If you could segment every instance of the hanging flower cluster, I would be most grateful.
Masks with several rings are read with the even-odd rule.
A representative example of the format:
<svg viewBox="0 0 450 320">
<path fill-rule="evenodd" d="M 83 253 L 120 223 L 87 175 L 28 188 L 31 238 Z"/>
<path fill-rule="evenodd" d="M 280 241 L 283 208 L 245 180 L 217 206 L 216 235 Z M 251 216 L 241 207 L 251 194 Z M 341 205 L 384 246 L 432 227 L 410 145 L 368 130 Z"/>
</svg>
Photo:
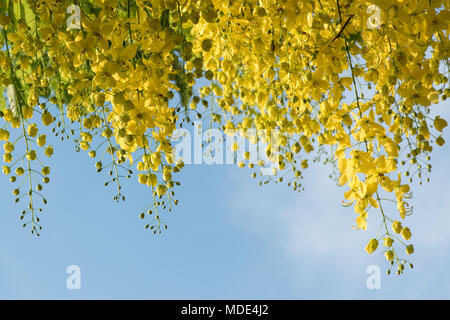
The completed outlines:
<svg viewBox="0 0 450 320">
<path fill-rule="evenodd" d="M 124 198 L 119 180 L 136 174 L 138 181 L 152 189 L 153 203 L 140 216 L 151 221 L 145 226 L 156 233 L 167 227 L 160 219 L 160 212 L 176 204 L 173 175 L 182 169 L 183 163 L 174 159 L 172 136 L 175 129 L 193 123 L 192 117 L 208 117 L 226 132 L 239 132 L 251 141 L 254 130 L 279 133 L 277 140 L 268 140 L 267 156 L 276 166 L 274 177 L 262 177 L 262 182 L 287 180 L 294 190 L 302 190 L 303 172 L 311 162 L 323 161 L 334 165 L 338 184 L 346 187 L 344 206 L 353 206 L 356 216 L 355 228 L 366 230 L 369 211 L 380 219 L 380 232 L 366 245 L 366 252 L 373 253 L 382 240 L 386 259 L 398 266 L 397 273 L 402 273 L 408 262 L 397 249 L 403 248 L 408 256 L 414 252 L 410 229 L 402 224 L 404 218 L 412 213 L 410 184 L 414 173 L 420 183 L 428 178 L 430 154 L 435 145 L 442 146 L 445 142 L 440 133 L 448 124 L 443 118 L 430 118 L 430 107 L 450 95 L 448 79 L 449 63 L 450 2 L 446 0 L 419 1 L 415 0 L 322 0 L 318 1 L 270 0 L 6 0 L 0 2 L 0 21 L 2 48 L 0 52 L 0 84 L 3 94 L 0 98 L 0 140 L 4 141 L 3 172 L 15 186 L 13 193 L 18 203 L 22 197 L 29 200 L 20 217 L 33 233 L 40 234 L 38 198 L 47 203 L 42 194 L 43 185 L 50 182 L 50 168 L 45 165 L 45 157 L 51 157 L 54 151 L 47 136 L 50 131 L 62 140 L 74 137 L 78 150 L 85 150 L 96 162 L 97 171 L 108 170 L 111 178 L 105 183 L 117 185 L 116 201 Z M 265 163 L 247 161 L 250 168 L 260 167 Z"/>
</svg>

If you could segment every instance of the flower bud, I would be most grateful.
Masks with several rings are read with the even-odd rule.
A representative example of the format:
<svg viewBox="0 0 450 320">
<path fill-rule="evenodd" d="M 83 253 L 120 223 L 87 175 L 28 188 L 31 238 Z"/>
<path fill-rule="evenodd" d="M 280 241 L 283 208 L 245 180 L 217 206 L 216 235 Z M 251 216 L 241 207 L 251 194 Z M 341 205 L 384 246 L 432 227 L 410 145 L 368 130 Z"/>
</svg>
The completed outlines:
<svg viewBox="0 0 450 320">
<path fill-rule="evenodd" d="M 365 248 L 366 251 L 370 254 L 372 253 L 377 249 L 378 245 L 378 240 L 376 239 L 371 239 Z"/>
</svg>

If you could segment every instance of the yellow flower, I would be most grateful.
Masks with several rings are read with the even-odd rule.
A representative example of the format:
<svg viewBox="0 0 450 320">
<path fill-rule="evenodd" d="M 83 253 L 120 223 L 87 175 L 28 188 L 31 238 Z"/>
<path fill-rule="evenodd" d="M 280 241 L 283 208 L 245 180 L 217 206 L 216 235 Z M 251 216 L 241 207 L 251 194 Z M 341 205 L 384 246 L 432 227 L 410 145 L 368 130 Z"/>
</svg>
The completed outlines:
<svg viewBox="0 0 450 320">
<path fill-rule="evenodd" d="M 147 184 L 150 188 L 151 185 L 151 187 L 155 187 L 157 184 L 157 176 L 154 174 L 150 174 L 149 178 L 147 182 Z"/>
<path fill-rule="evenodd" d="M 42 168 L 41 173 L 45 176 L 49 175 L 50 173 L 50 167 L 46 167 L 48 166 Z"/>
<path fill-rule="evenodd" d="M 3 155 L 3 159 L 5 163 L 10 163 L 13 159 L 12 154 L 10 153 L 6 153 Z"/>
<path fill-rule="evenodd" d="M 401 233 L 402 237 L 406 240 L 409 240 L 411 237 L 411 233 L 409 228 L 407 227 L 405 227 L 401 229 Z"/>
<path fill-rule="evenodd" d="M 163 174 L 163 180 L 167 182 L 172 180 L 172 175 L 170 171 L 169 170 L 165 170 Z"/>
<path fill-rule="evenodd" d="M 390 250 L 385 252 L 385 256 L 388 261 L 390 261 L 394 259 L 394 252 Z"/>
<path fill-rule="evenodd" d="M 446 120 L 441 118 L 438 116 L 437 116 L 434 121 L 434 125 L 437 131 L 442 132 L 444 128 L 448 125 Z"/>
<path fill-rule="evenodd" d="M 409 255 L 413 253 L 414 253 L 414 248 L 412 244 L 411 244 L 407 246 L 406 249 L 406 253 Z"/>
<path fill-rule="evenodd" d="M 445 140 L 441 137 L 443 136 L 439 136 L 436 140 L 437 145 L 439 146 L 443 146 L 445 144 Z"/>
<path fill-rule="evenodd" d="M 146 184 L 148 180 L 148 175 L 144 174 L 139 174 L 138 176 L 138 180 L 140 184 Z"/>
<path fill-rule="evenodd" d="M 378 245 L 378 240 L 376 239 L 371 239 L 367 245 L 365 249 L 370 255 L 372 253 L 377 249 Z"/>
<path fill-rule="evenodd" d="M 5 175 L 9 175 L 11 171 L 10 167 L 6 166 L 3 166 L 2 168 L 3 172 Z"/>
<path fill-rule="evenodd" d="M 394 221 L 392 224 L 392 229 L 395 233 L 399 234 L 402 230 L 402 226 L 401 222 L 397 221 Z"/>
<path fill-rule="evenodd" d="M 29 161 L 33 161 L 36 160 L 37 157 L 36 152 L 35 150 L 31 150 L 27 153 L 26 157 Z"/>
<path fill-rule="evenodd" d="M 161 197 L 166 193 L 167 189 L 168 188 L 164 185 L 158 185 L 156 189 L 156 194 L 160 197 Z"/>
<path fill-rule="evenodd" d="M 145 165 L 143 162 L 138 162 L 137 166 L 137 170 L 139 171 L 143 171 L 146 170 Z"/>
<path fill-rule="evenodd" d="M 28 126 L 27 131 L 28 135 L 32 137 L 35 137 L 37 135 L 38 129 L 36 125 L 37 124 L 32 124 Z"/>
<path fill-rule="evenodd" d="M 36 141 L 38 146 L 41 147 L 45 146 L 46 142 L 46 135 L 40 135 L 37 139 Z"/>
<path fill-rule="evenodd" d="M 80 144 L 80 148 L 85 151 L 89 149 L 90 147 L 90 146 L 89 142 L 85 141 L 81 141 Z"/>
<path fill-rule="evenodd" d="M 9 133 L 8 131 L 1 129 L 0 130 L 0 141 L 8 141 L 9 139 L 10 134 Z"/>
<path fill-rule="evenodd" d="M 51 157 L 53 155 L 54 151 L 52 146 L 48 146 L 44 151 L 44 153 L 47 157 Z"/>
<path fill-rule="evenodd" d="M 387 247 L 391 247 L 394 241 L 394 239 L 390 237 L 386 237 L 385 239 L 384 237 L 384 241 L 383 245 Z"/>
<path fill-rule="evenodd" d="M 54 120 L 53 116 L 46 110 L 42 115 L 41 119 L 43 124 L 46 126 L 49 126 Z"/>
<path fill-rule="evenodd" d="M 6 153 L 10 153 L 14 151 L 14 145 L 12 143 L 8 142 L 4 144 L 3 148 Z"/>
</svg>

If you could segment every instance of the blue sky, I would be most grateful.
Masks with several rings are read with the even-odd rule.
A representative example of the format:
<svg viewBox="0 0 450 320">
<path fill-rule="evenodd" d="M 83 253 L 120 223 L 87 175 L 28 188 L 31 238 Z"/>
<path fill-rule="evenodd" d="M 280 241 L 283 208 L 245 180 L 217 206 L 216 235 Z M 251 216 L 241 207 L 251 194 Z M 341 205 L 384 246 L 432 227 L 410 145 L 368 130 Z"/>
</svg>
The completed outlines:
<svg viewBox="0 0 450 320">
<path fill-rule="evenodd" d="M 52 168 L 52 182 L 43 190 L 50 202 L 41 216 L 44 229 L 39 239 L 22 228 L 19 219 L 20 206 L 13 204 L 10 184 L 5 176 L 1 178 L 0 189 L 1 216 L 0 229 L 0 299 L 295 299 L 363 299 L 450 298 L 450 232 L 450 167 L 448 144 L 432 153 L 433 170 L 430 183 L 413 188 L 415 214 L 404 223 L 411 226 L 416 253 L 412 256 L 415 268 L 399 277 L 383 275 L 387 264 L 381 254 L 368 255 L 364 250 L 365 243 L 376 233 L 378 225 L 375 219 L 369 217 L 369 228 L 366 232 L 352 230 L 355 216 L 352 208 L 345 208 L 340 205 L 345 189 L 337 187 L 328 177 L 329 168 L 315 166 L 307 171 L 304 183 L 306 191 L 300 193 L 292 192 L 285 184 L 260 186 L 250 178 L 250 171 L 230 166 L 187 166 L 177 178 L 183 183 L 176 193 L 181 205 L 165 219 L 170 229 L 156 236 L 144 229 L 144 223 L 137 217 L 141 209 L 151 202 L 150 193 L 133 179 L 124 185 L 127 201 L 117 204 L 112 200 L 114 190 L 102 186 L 107 176 L 95 173 L 94 162 L 84 153 L 75 153 L 71 143 L 55 143 L 55 155 L 50 162 Z M 366 286 L 366 268 L 374 263 L 382 268 L 381 290 L 368 290 Z M 66 267 L 77 264 L 81 269 L 81 290 L 67 290 L 66 285 Z M 432 108 L 450 121 L 449 101 Z M 443 135 L 450 142 L 450 134 Z"/>
</svg>

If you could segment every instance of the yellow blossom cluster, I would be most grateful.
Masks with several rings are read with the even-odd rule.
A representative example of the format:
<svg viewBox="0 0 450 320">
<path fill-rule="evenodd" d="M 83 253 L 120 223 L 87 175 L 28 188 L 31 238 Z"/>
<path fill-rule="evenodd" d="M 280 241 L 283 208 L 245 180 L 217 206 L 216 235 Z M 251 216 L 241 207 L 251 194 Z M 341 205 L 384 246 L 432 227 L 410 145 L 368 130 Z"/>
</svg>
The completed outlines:
<svg viewBox="0 0 450 320">
<path fill-rule="evenodd" d="M 450 0 L 304 0 L 90 0 L 80 1 L 58 0 L 9 0 L 0 2 L 0 22 L 3 48 L 0 52 L 0 83 L 9 99 L 1 113 L 5 124 L 0 130 L 0 140 L 6 141 L 3 170 L 15 183 L 17 176 L 34 174 L 31 166 L 38 157 L 36 145 L 48 156 L 53 155 L 53 147 L 46 142 L 45 126 L 50 126 L 54 134 L 64 137 L 70 133 L 76 137 L 77 146 L 96 159 L 101 148 L 109 158 L 107 165 L 100 160 L 95 164 L 99 172 L 108 167 L 118 188 L 116 199 L 123 198 L 119 177 L 132 175 L 131 165 L 136 167 L 139 182 L 152 188 L 154 202 L 142 217 L 155 213 L 153 222 L 146 226 L 156 232 L 166 225 L 159 220 L 158 207 L 172 208 L 175 182 L 171 176 L 183 167 L 183 162 L 174 163 L 171 134 L 185 123 L 192 123 L 191 114 L 206 115 L 227 133 L 238 130 L 251 141 L 253 129 L 266 132 L 267 156 L 276 164 L 277 182 L 291 172 L 289 185 L 300 191 L 303 171 L 309 167 L 308 157 L 315 156 L 313 162 L 323 161 L 335 167 L 337 184 L 347 186 L 344 205 L 353 207 L 356 214 L 356 228 L 366 230 L 369 210 L 376 211 L 383 229 L 365 248 L 371 254 L 383 239 L 386 259 L 398 265 L 397 273 L 402 273 L 407 262 L 395 249 L 403 245 L 408 255 L 414 252 L 413 245 L 402 242 L 411 239 L 411 231 L 399 222 L 411 214 L 411 173 L 417 174 L 420 184 L 431 168 L 429 155 L 435 145 L 442 146 L 445 142 L 441 134 L 447 123 L 442 117 L 430 115 L 430 107 L 450 95 L 448 80 L 449 64 Z M 34 232 L 38 233 L 39 226 L 32 199 L 34 192 L 30 178 L 30 204 L 21 217 L 30 214 Z M 13 154 L 21 142 L 24 155 L 15 160 Z M 49 167 L 42 167 L 41 176 L 48 182 Z M 268 139 L 274 131 L 278 133 L 276 141 Z M 265 163 L 248 163 L 250 169 Z M 17 200 L 22 191 L 15 189 Z"/>
</svg>

